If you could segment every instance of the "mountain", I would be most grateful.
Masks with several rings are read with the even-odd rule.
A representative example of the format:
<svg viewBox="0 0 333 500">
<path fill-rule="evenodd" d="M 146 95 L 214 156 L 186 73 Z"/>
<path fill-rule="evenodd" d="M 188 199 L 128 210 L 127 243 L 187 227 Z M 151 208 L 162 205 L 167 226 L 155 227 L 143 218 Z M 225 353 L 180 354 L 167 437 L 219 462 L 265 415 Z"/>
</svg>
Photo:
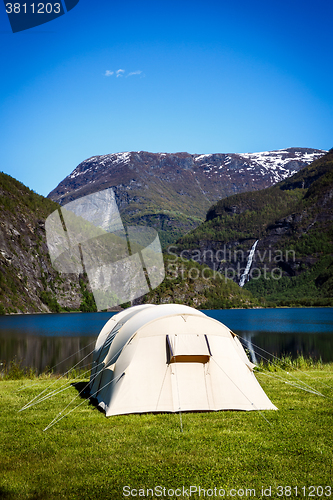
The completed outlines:
<svg viewBox="0 0 333 500">
<path fill-rule="evenodd" d="M 16 180 L 4 173 L 0 173 L 0 208 L 1 212 L 0 227 L 0 314 L 75 311 L 93 311 L 97 309 L 85 274 L 61 274 L 54 270 L 51 264 L 46 241 L 45 219 L 60 206 L 51 200 L 38 195 Z M 229 279 L 226 283 L 212 277 L 209 292 L 206 285 L 207 281 L 205 277 L 193 281 L 193 271 L 186 262 L 176 266 L 165 257 L 166 278 L 160 286 L 149 294 L 137 300 L 136 303 L 148 302 L 157 303 L 176 302 L 195 306 L 199 308 L 214 307 L 217 300 L 220 307 L 252 307 L 258 305 L 257 299 L 253 299 L 251 293 L 241 289 Z M 196 265 L 195 273 L 202 273 L 201 267 Z"/>
<path fill-rule="evenodd" d="M 282 150 L 258 153 L 236 154 L 197 154 L 179 153 L 171 154 L 142 152 L 128 152 L 92 157 L 80 163 L 47 197 L 62 205 L 91 193 L 111 187 L 114 191 L 120 212 L 125 223 L 133 225 L 141 224 L 153 227 L 159 231 L 161 242 L 164 247 L 203 222 L 207 211 L 214 202 L 233 194 L 266 188 L 290 176 L 323 155 L 326 151 L 306 148 L 290 148 Z"/>
<path fill-rule="evenodd" d="M 206 221 L 168 250 L 165 256 L 166 278 L 160 286 L 137 302 L 149 301 L 155 303 L 180 302 L 200 308 L 239 307 L 254 307 L 266 303 L 291 303 L 303 300 L 323 301 L 333 296 L 333 269 L 332 232 L 333 208 L 332 151 L 325 155 L 317 150 L 305 150 L 302 161 L 308 161 L 311 154 L 319 156 L 318 160 L 289 177 L 285 169 L 286 178 L 275 186 L 258 191 L 240 193 L 219 201 L 208 210 Z M 0 313 L 53 312 L 76 310 L 86 311 L 96 309 L 85 275 L 60 274 L 53 269 L 48 252 L 45 233 L 45 220 L 59 205 L 53 201 L 38 195 L 10 176 L 0 173 Z M 153 209 L 161 221 L 167 205 L 165 197 L 168 192 L 169 208 L 168 223 L 186 221 L 180 228 L 182 232 L 187 227 L 185 209 L 190 213 L 189 186 L 183 189 L 186 202 L 181 207 L 179 191 L 172 193 L 173 186 L 177 187 L 176 177 L 192 179 L 193 196 L 192 215 L 196 210 L 194 201 L 206 200 L 210 177 L 222 175 L 205 172 L 202 156 L 180 153 L 167 159 L 164 168 L 161 154 L 153 176 L 148 167 L 135 170 L 129 165 L 123 169 L 135 179 L 141 171 L 147 175 L 142 182 L 141 199 L 138 187 L 132 189 L 137 197 L 133 202 L 133 196 L 124 179 L 120 182 L 122 168 L 119 154 L 119 182 L 114 187 L 119 200 L 123 200 L 123 212 L 128 219 L 140 220 L 139 210 L 143 199 L 150 199 L 145 222 L 153 220 Z M 237 269 L 238 263 L 245 267 L 249 252 L 256 239 L 259 239 L 255 254 L 255 268 L 262 272 L 266 264 L 269 279 L 252 279 L 242 288 L 238 286 Z M 78 178 L 76 190 L 63 195 L 66 201 L 87 194 L 91 186 L 84 186 L 77 171 L 73 179 Z M 184 167 L 186 157 L 190 165 L 195 161 L 202 166 L 193 171 Z M 276 280 L 269 275 L 275 267 L 281 270 L 281 279 Z M 176 200 L 183 212 L 171 212 L 171 202 Z M 256 154 L 256 163 L 262 155 L 273 164 L 274 154 Z M 279 158 L 288 164 L 286 150 L 275 154 Z M 198 185 L 205 186 L 205 195 L 200 199 Z M 132 214 L 128 211 L 136 199 L 137 205 Z M 199 170 L 202 175 L 200 182 L 195 175 Z M 158 200 L 165 203 L 160 210 L 157 204 Z M 234 260 L 230 251 L 239 251 Z M 267 163 L 266 170 L 272 174 L 273 170 Z M 209 162 L 214 157 L 224 155 L 209 155 Z M 153 187 L 158 185 L 161 189 L 155 192 Z M 196 225 L 200 219 L 192 216 Z M 291 153 L 295 157 L 299 150 L 295 150 Z M 150 179 L 150 190 L 146 187 Z M 140 152 L 141 161 L 145 154 Z M 177 168 L 178 161 L 183 167 Z"/>
<path fill-rule="evenodd" d="M 86 289 L 86 284 L 83 276 L 69 275 L 61 275 L 52 268 L 47 247 L 45 233 L 45 220 L 49 214 L 60 206 L 56 203 L 35 193 L 18 181 L 3 173 L 0 173 L 0 207 L 1 211 L 0 228 L 0 314 L 9 313 L 58 312 L 62 310 L 77 310 L 84 309 L 85 299 L 90 297 Z"/>
<path fill-rule="evenodd" d="M 253 252 L 250 274 L 246 277 L 244 286 L 256 296 L 280 305 L 333 305 L 333 148 L 325 155 L 292 176 L 271 187 L 259 191 L 237 194 L 221 200 L 209 209 L 205 222 L 196 229 L 180 239 L 174 247 L 169 249 L 168 254 L 193 260 L 215 270 L 239 283 L 249 260 L 251 248 Z"/>
</svg>

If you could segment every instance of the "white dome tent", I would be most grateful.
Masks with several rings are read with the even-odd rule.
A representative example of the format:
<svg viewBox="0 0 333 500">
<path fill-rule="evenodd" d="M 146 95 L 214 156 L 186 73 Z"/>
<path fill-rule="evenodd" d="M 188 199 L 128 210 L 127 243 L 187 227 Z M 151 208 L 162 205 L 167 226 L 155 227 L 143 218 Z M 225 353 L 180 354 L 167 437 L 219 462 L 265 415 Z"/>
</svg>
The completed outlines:
<svg viewBox="0 0 333 500">
<path fill-rule="evenodd" d="M 113 316 L 101 330 L 96 343 L 89 387 L 90 395 L 105 412 L 106 416 L 134 413 L 194 411 L 240 410 L 273 410 L 277 409 L 270 401 L 257 381 L 253 372 L 253 367 L 236 335 L 220 322 L 191 307 L 175 304 L 156 305 L 148 304 L 129 308 Z"/>
</svg>

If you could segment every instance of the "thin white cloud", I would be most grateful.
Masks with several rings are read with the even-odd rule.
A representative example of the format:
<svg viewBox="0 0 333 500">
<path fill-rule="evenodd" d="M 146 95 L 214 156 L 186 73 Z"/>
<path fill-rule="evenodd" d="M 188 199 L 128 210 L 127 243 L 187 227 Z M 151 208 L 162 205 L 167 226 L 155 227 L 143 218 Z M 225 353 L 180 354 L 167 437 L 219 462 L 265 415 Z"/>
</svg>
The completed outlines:
<svg viewBox="0 0 333 500">
<path fill-rule="evenodd" d="M 110 76 L 121 77 L 125 76 L 125 78 L 132 76 L 136 76 L 141 75 L 141 77 L 144 77 L 145 76 L 141 70 L 138 70 L 130 72 L 126 74 L 125 70 L 123 69 L 119 69 L 115 71 L 107 70 L 105 71 L 104 76 L 108 77 Z"/>
<path fill-rule="evenodd" d="M 140 70 L 136 70 L 138 71 L 130 72 L 127 76 L 139 75 L 143 72 Z"/>
</svg>

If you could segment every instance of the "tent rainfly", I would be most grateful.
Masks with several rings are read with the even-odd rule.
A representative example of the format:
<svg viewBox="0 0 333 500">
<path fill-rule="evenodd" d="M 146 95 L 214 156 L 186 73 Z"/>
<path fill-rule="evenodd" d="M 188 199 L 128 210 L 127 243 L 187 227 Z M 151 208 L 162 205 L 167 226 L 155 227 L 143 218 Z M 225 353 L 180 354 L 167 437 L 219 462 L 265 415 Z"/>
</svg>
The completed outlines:
<svg viewBox="0 0 333 500">
<path fill-rule="evenodd" d="M 277 409 L 270 401 L 257 381 L 253 372 L 254 365 L 249 360 L 237 336 L 223 324 L 190 307 L 176 304 L 153 305 L 148 304 L 131 307 L 113 316 L 105 325 L 98 336 L 94 352 L 94 359 L 89 388 L 91 398 L 95 398 L 107 416 L 132 413 L 194 411 L 240 410 L 262 410 Z"/>
</svg>

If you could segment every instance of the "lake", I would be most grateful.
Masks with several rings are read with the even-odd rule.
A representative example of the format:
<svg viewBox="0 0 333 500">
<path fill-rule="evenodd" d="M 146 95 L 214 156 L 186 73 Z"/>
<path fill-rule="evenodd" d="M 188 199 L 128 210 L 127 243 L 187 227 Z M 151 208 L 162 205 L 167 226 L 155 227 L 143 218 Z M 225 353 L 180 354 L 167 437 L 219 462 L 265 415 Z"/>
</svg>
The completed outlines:
<svg viewBox="0 0 333 500">
<path fill-rule="evenodd" d="M 61 314 L 44 314 L 0 316 L 0 362 L 7 362 L 16 359 L 22 361 L 23 366 L 32 366 L 39 372 L 55 366 L 54 371 L 62 373 L 82 360 L 80 367 L 87 365 L 93 360 L 91 354 L 98 334 L 106 322 L 115 313 L 65 313 Z M 222 322 L 241 337 L 244 344 L 250 351 L 253 361 L 259 360 L 260 356 L 269 357 L 266 351 L 275 355 L 290 354 L 294 357 L 298 354 L 309 355 L 326 361 L 333 361 L 333 308 L 277 308 L 275 309 L 218 310 L 202 311 L 207 315 Z"/>
</svg>

